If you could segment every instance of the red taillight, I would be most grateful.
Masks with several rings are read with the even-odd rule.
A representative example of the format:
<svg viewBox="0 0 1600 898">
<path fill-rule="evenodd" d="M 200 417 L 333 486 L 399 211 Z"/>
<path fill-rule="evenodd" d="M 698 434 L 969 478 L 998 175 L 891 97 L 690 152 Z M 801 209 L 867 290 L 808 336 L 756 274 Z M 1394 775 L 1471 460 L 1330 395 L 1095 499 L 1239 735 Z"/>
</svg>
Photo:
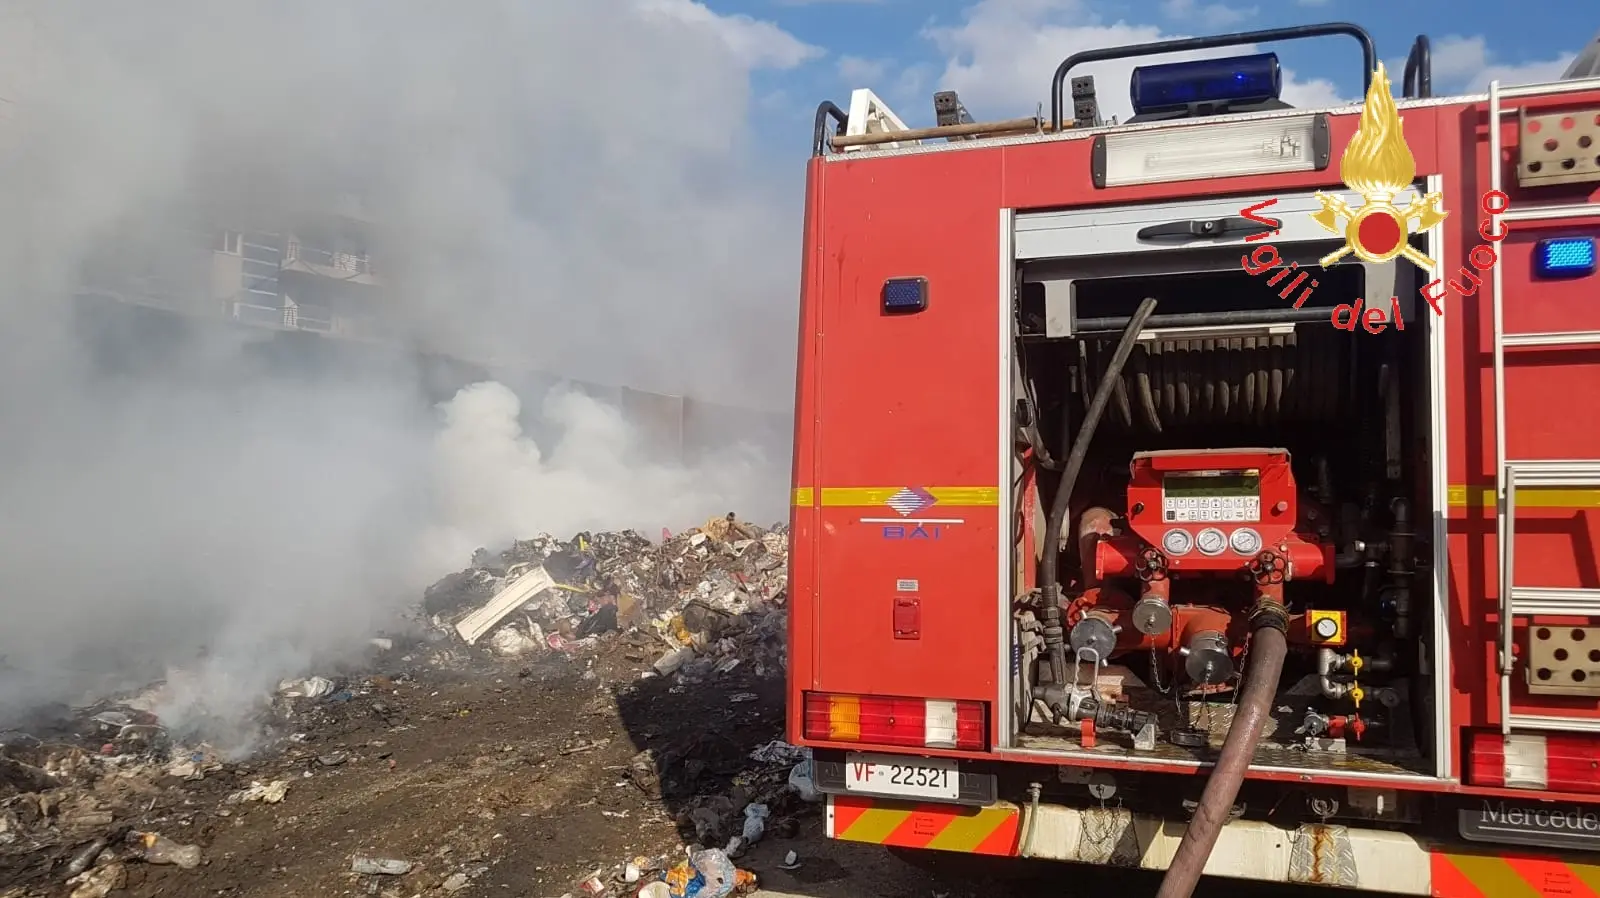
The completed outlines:
<svg viewBox="0 0 1600 898">
<path fill-rule="evenodd" d="M 1600 794 L 1600 735 L 1557 733 L 1536 734 L 1522 733 L 1505 736 L 1497 732 L 1473 731 L 1468 736 L 1466 768 L 1468 783 L 1475 785 L 1547 791 L 1558 791 Z"/>
<path fill-rule="evenodd" d="M 979 751 L 986 747 L 986 718 L 984 702 L 970 701 L 813 693 L 807 692 L 804 701 L 804 730 L 806 738 L 814 740 L 928 748 L 947 748 Z"/>
</svg>

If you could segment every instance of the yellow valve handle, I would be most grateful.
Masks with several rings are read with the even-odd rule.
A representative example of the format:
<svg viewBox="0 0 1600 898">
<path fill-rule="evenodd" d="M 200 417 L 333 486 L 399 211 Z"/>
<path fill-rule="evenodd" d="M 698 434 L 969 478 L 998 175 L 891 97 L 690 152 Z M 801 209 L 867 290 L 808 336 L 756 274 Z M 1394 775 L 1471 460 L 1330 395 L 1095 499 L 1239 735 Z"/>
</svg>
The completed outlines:
<svg viewBox="0 0 1600 898">
<path fill-rule="evenodd" d="M 1351 672 L 1353 676 L 1358 676 L 1364 665 L 1364 662 L 1359 653 L 1359 650 L 1353 650 L 1349 664 Z"/>
<path fill-rule="evenodd" d="M 1353 685 L 1349 694 L 1356 708 L 1359 709 L 1365 694 L 1364 690 L 1358 685 Z"/>
</svg>

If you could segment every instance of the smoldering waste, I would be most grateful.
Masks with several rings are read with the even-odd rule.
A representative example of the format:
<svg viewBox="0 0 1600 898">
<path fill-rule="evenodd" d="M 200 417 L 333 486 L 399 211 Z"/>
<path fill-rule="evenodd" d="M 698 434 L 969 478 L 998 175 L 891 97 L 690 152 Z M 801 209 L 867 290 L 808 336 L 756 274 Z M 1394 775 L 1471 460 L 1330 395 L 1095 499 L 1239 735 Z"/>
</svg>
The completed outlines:
<svg viewBox="0 0 1600 898">
<path fill-rule="evenodd" d="M 87 707 L 43 709 L 23 719 L 0 722 L 0 898 L 50 895 L 101 898 L 124 890 L 156 866 L 182 876 L 215 861 L 208 852 L 208 834 L 243 805 L 293 805 L 296 778 L 335 775 L 347 766 L 395 764 L 378 740 L 333 752 L 318 746 L 317 729 L 334 727 L 357 704 L 398 739 L 409 727 L 408 712 L 387 698 L 403 683 L 433 676 L 529 676 L 552 664 L 624 690 L 661 682 L 669 692 L 723 689 L 717 703 L 735 708 L 758 697 L 735 689 L 781 677 L 785 661 L 787 532 L 758 527 L 728 516 L 654 542 L 634 532 L 581 533 L 567 540 L 538 535 L 498 553 L 479 550 L 468 567 L 427 588 L 407 627 L 374 638 L 366 669 L 313 671 L 282 683 L 253 716 L 253 754 L 238 758 L 209 744 L 204 726 L 171 727 L 162 717 L 182 672 L 137 694 L 119 696 Z M 716 752 L 703 733 L 681 745 L 651 746 L 628 761 L 624 777 L 647 803 L 674 789 L 689 797 L 675 812 L 696 857 L 625 858 L 586 877 L 579 893 L 684 894 L 689 885 L 707 898 L 751 888 L 747 873 L 708 888 L 707 877 L 767 833 L 793 834 L 795 816 L 814 806 L 805 753 L 776 739 L 734 752 L 736 794 L 706 794 L 695 778 Z M 354 871 L 374 882 L 416 875 L 411 860 L 357 856 Z M 575 764 L 610 740 L 576 738 L 552 760 Z M 447 892 L 472 881 L 476 867 L 463 866 L 433 885 Z"/>
</svg>

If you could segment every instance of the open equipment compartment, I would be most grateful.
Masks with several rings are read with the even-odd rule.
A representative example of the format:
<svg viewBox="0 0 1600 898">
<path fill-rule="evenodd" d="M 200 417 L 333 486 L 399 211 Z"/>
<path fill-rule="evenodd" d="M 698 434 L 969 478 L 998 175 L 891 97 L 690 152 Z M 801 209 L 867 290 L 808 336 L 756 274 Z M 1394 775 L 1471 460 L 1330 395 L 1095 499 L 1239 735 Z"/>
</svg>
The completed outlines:
<svg viewBox="0 0 1600 898">
<path fill-rule="evenodd" d="M 1418 302 L 1419 272 L 1408 263 L 1367 264 L 1349 257 L 1323 270 L 1317 261 L 1341 245 L 1313 222 L 1314 197 L 1282 195 L 1266 214 L 1282 222 L 1271 241 L 1245 242 L 1256 229 L 1225 229 L 1221 236 L 1181 236 L 1193 225 L 1232 220 L 1263 196 L 1015 215 L 1014 384 L 1022 422 L 1015 442 L 1019 463 L 1036 465 L 1038 489 L 1024 493 L 1036 538 L 1020 543 L 1043 556 L 1042 532 L 1086 413 L 1131 317 L 1148 297 L 1157 301 L 1115 380 L 1071 490 L 1059 542 L 1060 618 L 1052 619 L 1047 589 L 1026 592 L 1014 604 L 1011 750 L 1188 767 L 1214 760 L 1231 723 L 1248 658 L 1253 600 L 1268 593 L 1286 606 L 1289 653 L 1252 766 L 1404 777 L 1437 776 L 1431 580 L 1426 521 L 1432 520 L 1434 317 Z M 1330 315 L 1337 306 L 1375 297 L 1381 333 L 1334 328 Z M 1273 279 L 1292 262 L 1311 274 L 1315 288 L 1286 290 L 1298 272 Z M 1249 259 L 1266 242 L 1276 249 L 1272 271 Z M 1425 253 L 1426 234 L 1412 240 Z"/>
</svg>

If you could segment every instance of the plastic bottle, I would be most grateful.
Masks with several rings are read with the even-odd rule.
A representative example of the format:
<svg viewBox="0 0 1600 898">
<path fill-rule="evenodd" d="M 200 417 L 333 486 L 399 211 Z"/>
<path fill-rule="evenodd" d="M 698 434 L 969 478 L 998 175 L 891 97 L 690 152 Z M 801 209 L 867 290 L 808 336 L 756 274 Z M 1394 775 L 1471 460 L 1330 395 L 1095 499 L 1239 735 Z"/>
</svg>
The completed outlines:
<svg viewBox="0 0 1600 898">
<path fill-rule="evenodd" d="M 161 865 L 173 865 L 183 869 L 193 869 L 200 864 L 202 857 L 201 849 L 195 845 L 183 845 L 156 833 L 148 832 L 141 835 L 140 840 L 143 847 L 142 856 L 146 863 Z"/>
<path fill-rule="evenodd" d="M 745 817 L 742 834 L 746 845 L 760 841 L 764 834 L 765 822 L 770 812 L 768 807 L 764 804 L 753 803 L 746 806 L 744 811 Z"/>
</svg>

